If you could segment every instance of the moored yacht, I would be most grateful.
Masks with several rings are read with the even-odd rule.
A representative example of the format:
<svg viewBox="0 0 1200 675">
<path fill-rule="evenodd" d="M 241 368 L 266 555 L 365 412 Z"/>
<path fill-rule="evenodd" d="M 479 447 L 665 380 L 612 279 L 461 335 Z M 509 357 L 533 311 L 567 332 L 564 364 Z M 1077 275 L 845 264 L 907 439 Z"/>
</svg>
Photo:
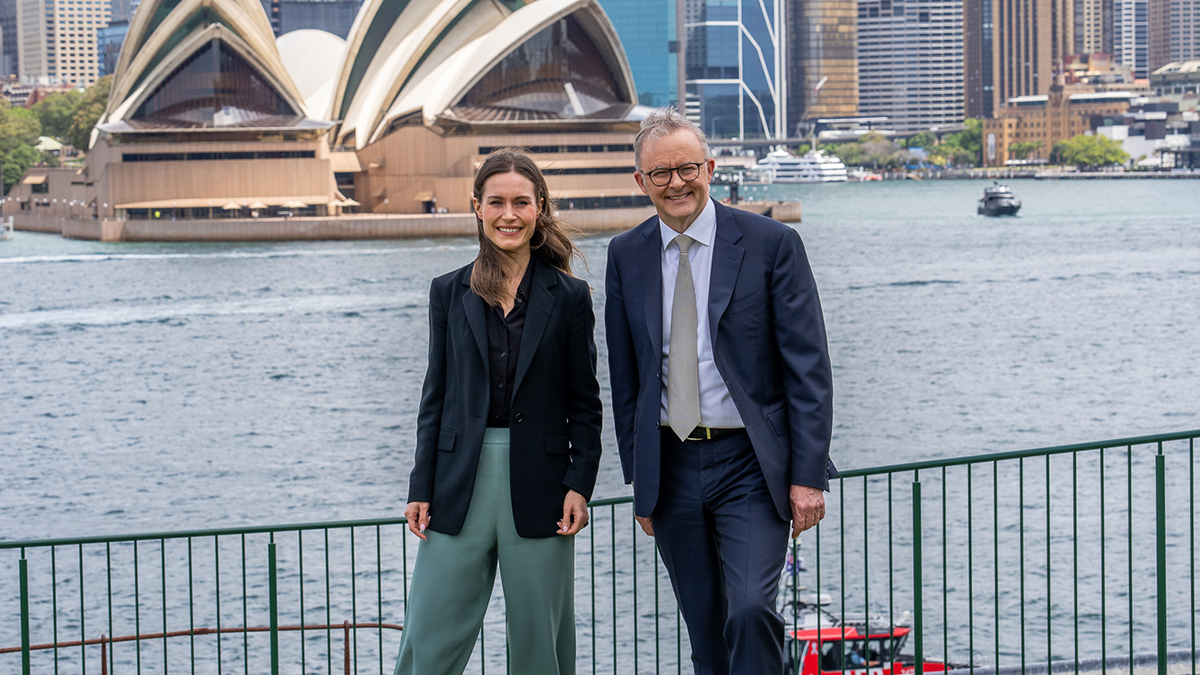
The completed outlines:
<svg viewBox="0 0 1200 675">
<path fill-rule="evenodd" d="M 780 148 L 770 152 L 755 165 L 755 169 L 768 176 L 772 183 L 823 183 L 847 181 L 847 170 L 845 165 L 838 157 L 826 156 L 822 150 L 812 150 L 802 156 L 798 157 L 784 149 Z"/>
</svg>

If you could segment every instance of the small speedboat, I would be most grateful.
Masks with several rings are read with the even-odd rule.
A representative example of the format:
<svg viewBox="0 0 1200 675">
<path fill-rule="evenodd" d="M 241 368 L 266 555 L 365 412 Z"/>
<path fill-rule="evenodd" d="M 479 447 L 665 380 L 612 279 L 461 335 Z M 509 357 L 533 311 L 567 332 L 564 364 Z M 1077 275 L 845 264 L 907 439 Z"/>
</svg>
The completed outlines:
<svg viewBox="0 0 1200 675">
<path fill-rule="evenodd" d="M 1021 206 L 1021 202 L 1016 198 L 1010 188 L 995 183 L 992 187 L 985 188 L 984 195 L 978 202 L 977 213 L 986 216 L 1016 215 Z"/>
</svg>

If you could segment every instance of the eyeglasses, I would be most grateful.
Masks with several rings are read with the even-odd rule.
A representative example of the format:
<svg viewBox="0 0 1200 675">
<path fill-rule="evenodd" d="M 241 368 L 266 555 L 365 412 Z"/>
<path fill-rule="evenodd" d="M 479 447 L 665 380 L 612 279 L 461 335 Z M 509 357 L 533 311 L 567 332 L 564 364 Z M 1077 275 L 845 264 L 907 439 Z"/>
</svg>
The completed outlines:
<svg viewBox="0 0 1200 675">
<path fill-rule="evenodd" d="M 700 174 L 700 168 L 704 165 L 704 161 L 695 163 L 688 163 L 672 168 L 657 169 L 647 172 L 642 172 L 653 184 L 659 187 L 665 187 L 669 185 L 672 179 L 672 172 L 678 173 L 679 177 L 684 181 L 691 181 L 697 179 Z"/>
</svg>

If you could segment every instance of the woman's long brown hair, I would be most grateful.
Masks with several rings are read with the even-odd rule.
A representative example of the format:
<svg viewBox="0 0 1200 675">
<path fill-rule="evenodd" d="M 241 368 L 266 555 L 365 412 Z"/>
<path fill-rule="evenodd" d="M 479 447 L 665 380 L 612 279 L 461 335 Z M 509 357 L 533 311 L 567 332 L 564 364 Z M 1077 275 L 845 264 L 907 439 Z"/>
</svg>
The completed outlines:
<svg viewBox="0 0 1200 675">
<path fill-rule="evenodd" d="M 514 172 L 528 179 L 534 188 L 534 197 L 539 207 L 531 242 L 531 259 L 536 258 L 570 276 L 573 257 L 582 260 L 582 255 L 553 214 L 553 206 L 545 179 L 540 170 L 529 156 L 517 150 L 505 149 L 490 155 L 482 164 L 476 173 L 473 189 L 473 198 L 482 205 L 484 184 L 493 175 Z M 494 243 L 486 236 L 483 221 L 476 214 L 480 250 L 475 262 L 470 281 L 470 288 L 491 306 L 501 306 L 506 298 L 508 275 L 517 271 Z"/>
</svg>

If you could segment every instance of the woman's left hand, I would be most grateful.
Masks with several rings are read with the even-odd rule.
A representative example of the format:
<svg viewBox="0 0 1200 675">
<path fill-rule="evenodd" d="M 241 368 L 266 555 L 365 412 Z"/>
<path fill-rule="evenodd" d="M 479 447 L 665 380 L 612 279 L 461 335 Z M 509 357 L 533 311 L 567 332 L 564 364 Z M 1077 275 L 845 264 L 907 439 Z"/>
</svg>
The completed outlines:
<svg viewBox="0 0 1200 675">
<path fill-rule="evenodd" d="M 573 490 L 569 490 L 564 500 L 563 507 L 563 519 L 558 522 L 559 529 L 558 534 L 565 536 L 574 535 L 581 531 L 587 524 L 589 518 L 587 508 L 587 501 L 581 494 Z"/>
</svg>

